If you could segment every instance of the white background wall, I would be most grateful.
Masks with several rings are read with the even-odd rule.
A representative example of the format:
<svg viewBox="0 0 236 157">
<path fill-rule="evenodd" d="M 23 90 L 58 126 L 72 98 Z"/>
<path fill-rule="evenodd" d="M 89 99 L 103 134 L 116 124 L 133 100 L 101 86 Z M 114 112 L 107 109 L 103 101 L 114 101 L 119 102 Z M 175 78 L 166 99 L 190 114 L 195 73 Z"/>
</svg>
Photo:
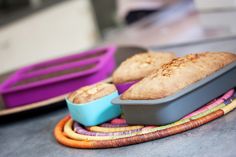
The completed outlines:
<svg viewBox="0 0 236 157">
<path fill-rule="evenodd" d="M 19 67 L 43 60 L 65 55 L 66 54 L 74 53 L 78 50 L 86 49 L 94 45 L 97 40 L 98 36 L 92 10 L 91 5 L 89 0 L 72 0 L 57 4 L 53 6 L 31 15 L 23 19 L 10 24 L 0 28 L 0 74 L 9 71 L 13 70 Z"/>
<path fill-rule="evenodd" d="M 231 9 L 235 9 L 236 7 L 236 0 L 194 0 L 196 8 L 200 10 L 216 10 Z"/>
</svg>

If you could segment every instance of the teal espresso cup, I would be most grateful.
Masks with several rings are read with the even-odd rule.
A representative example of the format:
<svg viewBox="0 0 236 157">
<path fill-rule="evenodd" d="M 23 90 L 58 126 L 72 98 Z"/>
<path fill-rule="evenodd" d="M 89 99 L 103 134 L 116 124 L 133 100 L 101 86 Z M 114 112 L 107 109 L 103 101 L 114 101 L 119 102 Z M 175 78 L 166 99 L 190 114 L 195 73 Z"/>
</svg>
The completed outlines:
<svg viewBox="0 0 236 157">
<path fill-rule="evenodd" d="M 108 95 L 93 101 L 87 103 L 79 104 L 75 104 L 70 101 L 66 98 L 67 105 L 71 116 L 73 120 L 78 122 L 84 125 L 85 126 L 91 126 L 98 125 L 114 118 L 119 116 L 121 114 L 121 110 L 119 105 L 113 105 L 111 102 L 111 100 L 119 96 L 117 91 Z"/>
</svg>

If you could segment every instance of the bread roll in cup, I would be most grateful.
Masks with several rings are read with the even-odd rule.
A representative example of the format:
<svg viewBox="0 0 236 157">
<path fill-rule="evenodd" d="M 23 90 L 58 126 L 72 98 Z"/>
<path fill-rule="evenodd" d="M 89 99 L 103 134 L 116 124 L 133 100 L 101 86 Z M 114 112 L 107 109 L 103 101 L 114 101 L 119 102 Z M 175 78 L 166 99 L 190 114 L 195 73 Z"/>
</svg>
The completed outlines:
<svg viewBox="0 0 236 157">
<path fill-rule="evenodd" d="M 98 125 L 116 117 L 120 115 L 121 111 L 119 105 L 115 105 L 111 104 L 111 100 L 119 95 L 114 85 L 106 83 L 99 83 L 92 85 L 83 87 L 71 93 L 66 99 L 67 105 L 72 118 L 74 120 L 86 126 L 89 126 Z"/>
</svg>

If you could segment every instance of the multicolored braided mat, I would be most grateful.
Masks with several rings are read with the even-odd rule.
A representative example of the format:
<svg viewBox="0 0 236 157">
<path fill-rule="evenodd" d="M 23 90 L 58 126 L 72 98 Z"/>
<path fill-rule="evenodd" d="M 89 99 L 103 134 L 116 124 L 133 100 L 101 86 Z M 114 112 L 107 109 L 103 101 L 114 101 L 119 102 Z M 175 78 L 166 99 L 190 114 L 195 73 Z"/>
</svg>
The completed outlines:
<svg viewBox="0 0 236 157">
<path fill-rule="evenodd" d="M 141 143 L 173 135 L 187 131 L 212 121 L 225 115 L 236 108 L 236 94 L 234 89 L 232 89 L 219 98 L 212 101 L 201 108 L 186 116 L 180 120 L 174 123 L 163 126 L 151 126 L 137 125 L 133 126 L 127 125 L 125 120 L 121 117 L 112 120 L 99 126 L 85 127 L 78 123 L 73 121 L 69 116 L 64 117 L 56 126 L 54 130 L 54 135 L 57 141 L 62 144 L 69 147 L 78 148 L 94 149 L 97 148 L 106 148 L 119 147 L 128 145 Z"/>
</svg>

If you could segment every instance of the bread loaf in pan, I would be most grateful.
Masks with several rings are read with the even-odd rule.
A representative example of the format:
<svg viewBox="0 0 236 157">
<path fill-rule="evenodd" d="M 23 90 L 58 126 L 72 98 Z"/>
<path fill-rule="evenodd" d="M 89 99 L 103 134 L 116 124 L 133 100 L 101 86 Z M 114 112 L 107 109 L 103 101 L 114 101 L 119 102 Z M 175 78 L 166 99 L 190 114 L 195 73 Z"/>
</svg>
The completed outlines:
<svg viewBox="0 0 236 157">
<path fill-rule="evenodd" d="M 164 64 L 169 62 L 176 57 L 173 53 L 165 52 L 146 52 L 148 53 L 143 53 L 137 54 L 127 59 L 123 62 L 121 64 L 115 71 L 112 76 L 112 81 L 116 84 L 123 83 L 127 82 L 140 80 L 155 70 L 159 68 Z"/>
<path fill-rule="evenodd" d="M 115 71 L 113 74 L 112 79 L 113 83 L 115 84 L 119 94 L 121 94 L 125 91 L 131 86 L 151 73 L 162 66 L 164 64 L 169 62 L 176 57 L 173 53 L 165 52 L 146 52 L 148 53 L 143 53 L 137 54 L 127 59 L 123 62 L 121 64 Z"/>
<path fill-rule="evenodd" d="M 122 95 L 112 100 L 112 103 L 121 105 L 125 118 L 129 124 L 163 125 L 171 123 L 176 121 L 188 114 L 201 107 L 236 86 L 236 55 L 225 52 L 208 52 L 189 55 L 176 59 L 169 63 L 164 65 L 158 70 L 154 72 L 142 80 L 132 86 Z"/>
<path fill-rule="evenodd" d="M 204 52 L 206 53 L 192 54 L 188 55 L 175 59 L 168 63 L 163 65 L 162 67 L 134 85 L 125 92 L 121 97 L 122 99 L 127 100 L 140 100 L 159 99 L 171 95 L 184 88 L 206 77 L 219 70 L 225 66 L 235 61 L 236 61 L 236 55 L 231 53 L 223 52 Z"/>
</svg>

